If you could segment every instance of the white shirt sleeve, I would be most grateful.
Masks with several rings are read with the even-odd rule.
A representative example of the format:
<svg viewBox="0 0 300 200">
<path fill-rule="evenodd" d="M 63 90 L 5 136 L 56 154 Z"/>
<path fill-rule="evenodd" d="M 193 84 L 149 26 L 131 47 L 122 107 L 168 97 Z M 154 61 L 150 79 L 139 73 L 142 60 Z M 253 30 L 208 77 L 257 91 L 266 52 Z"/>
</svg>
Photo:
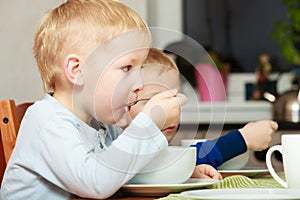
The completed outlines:
<svg viewBox="0 0 300 200">
<path fill-rule="evenodd" d="M 157 155 L 157 153 L 168 145 L 167 140 L 158 128 L 146 114 L 140 113 L 118 138 L 112 142 L 111 146 L 102 151 L 98 151 L 82 145 L 82 141 L 72 138 L 71 134 L 66 134 L 66 138 L 62 138 L 54 133 L 43 139 L 45 143 L 42 153 L 49 169 L 44 176 L 55 184 L 70 192 L 80 196 L 92 198 L 107 198 L 113 194 L 124 184 L 129 180 Z M 57 145 L 56 149 L 48 145 L 50 140 Z M 65 141 L 65 144 L 57 144 L 61 141 Z M 59 141 L 56 137 L 60 137 Z M 69 139 L 67 135 L 70 135 Z"/>
<path fill-rule="evenodd" d="M 23 119 L 18 136 L 14 151 L 9 161 L 1 187 L 1 197 L 9 199 L 19 199 L 21 198 L 34 200 L 43 199 L 67 199 L 72 193 L 82 197 L 93 198 L 106 198 L 112 195 L 155 157 L 159 151 L 168 145 L 167 140 L 158 128 L 146 114 L 140 113 L 126 129 L 106 148 L 100 150 L 97 138 L 97 131 L 80 120 L 77 120 L 75 116 L 49 96 L 42 102 L 38 102 L 28 110 Z"/>
</svg>

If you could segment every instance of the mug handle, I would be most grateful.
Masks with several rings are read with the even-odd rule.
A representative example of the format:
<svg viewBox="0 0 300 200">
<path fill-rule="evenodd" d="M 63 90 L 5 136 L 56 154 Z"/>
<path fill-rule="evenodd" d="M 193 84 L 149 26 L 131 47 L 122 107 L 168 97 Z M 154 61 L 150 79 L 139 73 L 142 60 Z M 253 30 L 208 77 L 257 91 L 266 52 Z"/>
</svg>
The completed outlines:
<svg viewBox="0 0 300 200">
<path fill-rule="evenodd" d="M 276 172 L 275 171 L 272 165 L 271 158 L 272 155 L 274 151 L 279 151 L 282 155 L 282 145 L 276 145 L 272 147 L 267 151 L 266 158 L 266 164 L 269 171 L 273 178 L 280 184 L 284 187 L 286 188 L 288 187 L 286 182 L 280 178 Z"/>
</svg>

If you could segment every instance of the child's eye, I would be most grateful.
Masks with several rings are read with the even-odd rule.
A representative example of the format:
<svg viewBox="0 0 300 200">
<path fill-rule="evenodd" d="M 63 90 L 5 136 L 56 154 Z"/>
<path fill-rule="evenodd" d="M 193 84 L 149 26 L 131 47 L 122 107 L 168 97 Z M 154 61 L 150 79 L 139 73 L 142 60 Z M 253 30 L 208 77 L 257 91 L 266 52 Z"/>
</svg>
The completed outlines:
<svg viewBox="0 0 300 200">
<path fill-rule="evenodd" d="M 121 68 L 124 72 L 127 72 L 131 70 L 132 68 L 132 66 L 130 65 L 128 65 Z"/>
</svg>

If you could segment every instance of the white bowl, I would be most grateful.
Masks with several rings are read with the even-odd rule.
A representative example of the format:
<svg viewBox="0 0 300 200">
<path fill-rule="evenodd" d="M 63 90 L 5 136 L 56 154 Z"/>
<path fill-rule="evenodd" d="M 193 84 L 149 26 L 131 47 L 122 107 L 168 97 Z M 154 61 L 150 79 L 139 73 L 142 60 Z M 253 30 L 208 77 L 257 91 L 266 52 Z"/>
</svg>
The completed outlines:
<svg viewBox="0 0 300 200">
<path fill-rule="evenodd" d="M 189 147 L 191 145 L 195 144 L 199 142 L 203 142 L 207 140 L 208 139 L 182 139 L 181 142 L 181 146 L 184 147 Z"/>
<path fill-rule="evenodd" d="M 186 147 L 188 148 L 177 146 L 170 146 L 160 152 L 157 157 L 154 158 L 146 167 L 142 169 L 142 171 L 135 175 L 128 183 L 133 184 L 177 184 L 182 183 L 188 180 L 192 174 L 194 170 L 196 161 L 196 148 L 192 147 Z"/>
<path fill-rule="evenodd" d="M 247 149 L 247 151 L 227 161 L 223 163 L 223 164 L 218 167 L 218 170 L 238 170 L 243 168 L 247 165 L 249 158 L 249 152 Z"/>
<path fill-rule="evenodd" d="M 238 170 L 243 168 L 247 165 L 249 158 L 249 152 L 248 150 L 242 154 L 239 155 L 225 162 L 217 168 L 220 170 Z M 189 145 L 195 144 L 199 142 L 204 142 L 207 140 L 205 139 L 184 139 L 182 140 L 181 141 L 181 146 L 186 147 L 191 146 Z"/>
</svg>

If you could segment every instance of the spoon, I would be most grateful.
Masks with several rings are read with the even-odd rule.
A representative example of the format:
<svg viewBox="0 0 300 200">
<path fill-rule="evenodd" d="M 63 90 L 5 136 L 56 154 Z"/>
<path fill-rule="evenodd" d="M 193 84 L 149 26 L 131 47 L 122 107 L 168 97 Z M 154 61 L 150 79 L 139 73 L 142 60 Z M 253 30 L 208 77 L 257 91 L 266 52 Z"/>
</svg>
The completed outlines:
<svg viewBox="0 0 300 200">
<path fill-rule="evenodd" d="M 149 98 L 144 98 L 140 99 L 137 99 L 137 100 L 130 103 L 126 104 L 127 107 L 130 107 L 136 104 L 141 101 L 147 101 L 151 99 Z"/>
</svg>

